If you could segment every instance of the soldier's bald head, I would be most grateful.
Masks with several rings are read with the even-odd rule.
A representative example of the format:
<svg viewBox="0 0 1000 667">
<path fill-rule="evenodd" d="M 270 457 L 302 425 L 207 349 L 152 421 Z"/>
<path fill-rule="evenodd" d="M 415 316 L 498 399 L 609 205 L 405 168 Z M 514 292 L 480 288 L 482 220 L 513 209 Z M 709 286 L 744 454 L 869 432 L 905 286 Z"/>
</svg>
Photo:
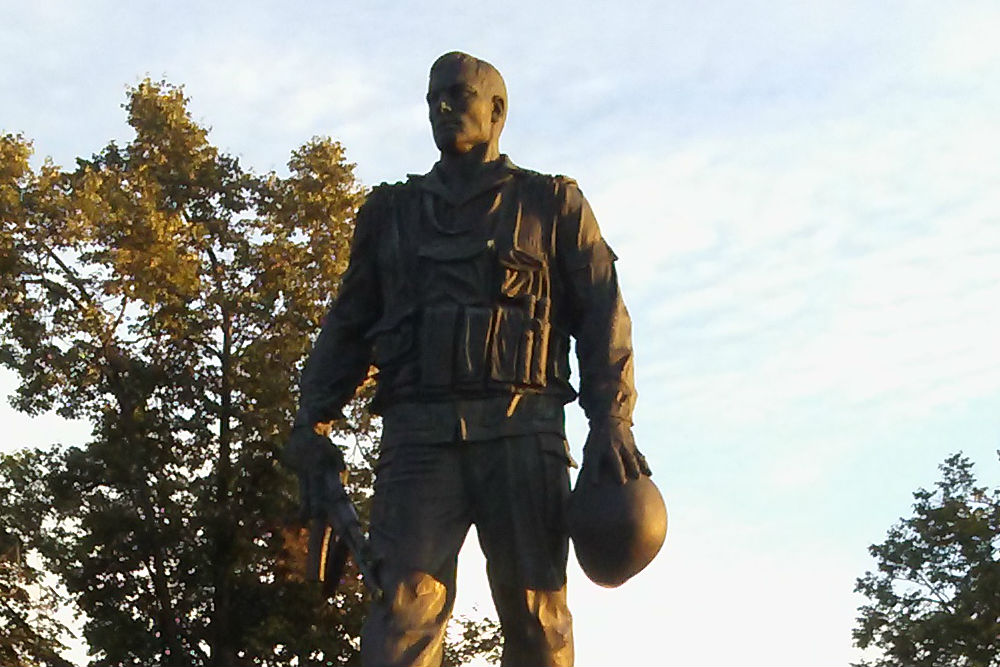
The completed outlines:
<svg viewBox="0 0 1000 667">
<path fill-rule="evenodd" d="M 499 71 L 491 63 L 466 53 L 458 51 L 452 51 L 441 56 L 432 64 L 430 71 L 430 78 L 434 77 L 436 73 L 443 73 L 448 70 L 455 71 L 462 70 L 473 73 L 478 77 L 486 93 L 491 96 L 499 97 L 503 102 L 503 116 L 498 125 L 501 130 L 505 121 L 508 98 L 505 82 Z"/>
</svg>

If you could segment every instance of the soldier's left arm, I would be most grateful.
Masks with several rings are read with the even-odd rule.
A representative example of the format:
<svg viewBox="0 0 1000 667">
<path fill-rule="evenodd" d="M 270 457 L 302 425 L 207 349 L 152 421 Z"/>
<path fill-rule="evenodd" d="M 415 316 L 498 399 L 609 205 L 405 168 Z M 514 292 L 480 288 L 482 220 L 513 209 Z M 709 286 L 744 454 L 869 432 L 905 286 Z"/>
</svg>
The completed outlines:
<svg viewBox="0 0 1000 667">
<path fill-rule="evenodd" d="M 623 483 L 628 479 L 651 474 L 646 461 L 635 445 L 631 430 L 636 397 L 630 317 L 621 295 L 615 264 L 617 258 L 602 236 L 591 207 L 575 183 L 569 179 L 557 179 L 557 207 L 555 258 L 564 285 L 565 307 L 570 332 L 575 338 L 580 371 L 580 403 L 590 423 L 590 432 L 584 449 L 583 478 L 596 481 L 607 477 Z"/>
</svg>

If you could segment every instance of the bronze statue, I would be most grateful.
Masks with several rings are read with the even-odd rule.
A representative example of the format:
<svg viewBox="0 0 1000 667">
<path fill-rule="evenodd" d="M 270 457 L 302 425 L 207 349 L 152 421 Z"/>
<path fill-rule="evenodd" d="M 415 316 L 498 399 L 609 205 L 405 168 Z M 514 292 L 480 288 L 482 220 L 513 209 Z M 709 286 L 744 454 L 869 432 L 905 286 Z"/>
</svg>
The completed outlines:
<svg viewBox="0 0 1000 667">
<path fill-rule="evenodd" d="M 572 665 L 573 659 L 571 616 L 566 604 L 568 466 L 573 465 L 565 439 L 563 406 L 578 397 L 570 382 L 570 337 L 575 338 L 580 370 L 579 399 L 590 423 L 579 484 L 622 484 L 651 474 L 631 435 L 635 398 L 630 320 L 620 294 L 612 251 L 603 239 L 589 205 L 572 179 L 520 169 L 499 152 L 498 141 L 508 112 L 505 83 L 493 65 L 457 51 L 441 57 L 432 65 L 426 101 L 440 159 L 426 175 L 412 175 L 403 183 L 376 186 L 358 214 L 348 270 L 302 375 L 300 410 L 286 456 L 299 475 L 308 512 L 324 504 L 322 471 L 339 466 L 337 451 L 322 437 L 374 363 L 379 373 L 372 409 L 383 417 L 383 431 L 369 534 L 384 595 L 374 601 L 361 640 L 365 665 L 439 665 L 443 637 L 454 600 L 457 556 L 471 524 L 476 524 L 504 637 L 502 665 Z"/>
</svg>

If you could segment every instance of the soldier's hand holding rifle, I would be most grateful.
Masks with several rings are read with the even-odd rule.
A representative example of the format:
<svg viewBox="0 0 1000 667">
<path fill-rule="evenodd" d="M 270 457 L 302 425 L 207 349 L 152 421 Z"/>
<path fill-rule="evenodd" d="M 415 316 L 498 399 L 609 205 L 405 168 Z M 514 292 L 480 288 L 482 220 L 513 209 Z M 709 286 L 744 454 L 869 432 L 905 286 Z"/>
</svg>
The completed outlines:
<svg viewBox="0 0 1000 667">
<path fill-rule="evenodd" d="M 314 426 L 302 425 L 295 426 L 282 456 L 283 462 L 295 472 L 299 479 L 300 503 L 301 519 L 307 520 L 321 517 L 325 486 L 324 478 L 327 471 L 341 474 L 346 468 L 343 452 L 329 439 L 332 423 L 321 423 Z"/>
<path fill-rule="evenodd" d="M 313 426 L 295 426 L 283 456 L 284 462 L 296 472 L 299 478 L 302 518 L 310 522 L 309 550 L 307 568 L 309 578 L 323 582 L 328 593 L 332 593 L 341 578 L 348 554 L 353 555 L 365 585 L 375 600 L 381 598 L 383 592 L 378 577 L 378 561 L 362 531 L 357 513 L 344 488 L 347 470 L 342 452 L 330 441 L 331 423 Z"/>
</svg>

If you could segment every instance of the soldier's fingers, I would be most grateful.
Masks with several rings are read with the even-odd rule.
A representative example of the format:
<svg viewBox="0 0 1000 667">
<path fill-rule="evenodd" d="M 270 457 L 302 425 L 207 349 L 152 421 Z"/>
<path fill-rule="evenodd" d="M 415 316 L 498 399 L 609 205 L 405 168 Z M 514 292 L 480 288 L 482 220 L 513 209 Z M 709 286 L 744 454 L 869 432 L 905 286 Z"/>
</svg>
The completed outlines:
<svg viewBox="0 0 1000 667">
<path fill-rule="evenodd" d="M 624 430 L 623 437 L 623 444 L 631 451 L 636 451 L 634 435 L 630 427 Z"/>
<path fill-rule="evenodd" d="M 607 459 L 609 476 L 620 484 L 625 484 L 628 478 L 626 466 L 623 457 L 624 451 L 620 450 L 611 454 L 605 458 Z"/>
<path fill-rule="evenodd" d="M 634 450 L 626 448 L 620 449 L 620 457 L 625 475 L 628 479 L 636 479 L 640 476 L 641 472 L 640 466 L 637 460 Z"/>
<path fill-rule="evenodd" d="M 641 452 L 635 451 L 640 470 L 643 475 L 650 476 L 652 475 L 651 470 L 645 457 Z"/>
<path fill-rule="evenodd" d="M 594 485 L 600 484 L 605 478 L 614 474 L 612 466 L 613 459 L 617 458 L 613 452 L 604 451 L 594 458 L 589 466 L 585 465 L 584 467 L 589 469 L 588 475 L 590 483 Z"/>
</svg>

